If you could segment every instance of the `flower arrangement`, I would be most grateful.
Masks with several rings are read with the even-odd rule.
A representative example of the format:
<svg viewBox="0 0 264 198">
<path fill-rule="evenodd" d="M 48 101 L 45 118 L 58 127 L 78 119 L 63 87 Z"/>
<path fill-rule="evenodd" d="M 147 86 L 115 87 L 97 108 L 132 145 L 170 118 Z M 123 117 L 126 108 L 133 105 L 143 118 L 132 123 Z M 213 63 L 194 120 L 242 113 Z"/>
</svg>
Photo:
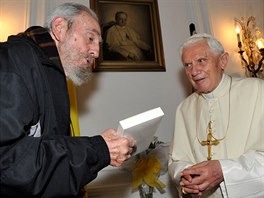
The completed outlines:
<svg viewBox="0 0 264 198">
<path fill-rule="evenodd" d="M 153 198 L 153 193 L 157 190 L 161 193 L 163 193 L 166 186 L 164 183 L 159 180 L 159 176 L 164 174 L 167 172 L 168 154 L 168 144 L 163 142 L 159 141 L 157 137 L 154 137 L 154 139 L 147 150 L 140 153 L 135 156 L 130 160 L 131 164 L 127 169 L 132 172 L 133 179 L 132 184 L 132 190 L 137 191 L 138 189 L 141 198 Z"/>
</svg>

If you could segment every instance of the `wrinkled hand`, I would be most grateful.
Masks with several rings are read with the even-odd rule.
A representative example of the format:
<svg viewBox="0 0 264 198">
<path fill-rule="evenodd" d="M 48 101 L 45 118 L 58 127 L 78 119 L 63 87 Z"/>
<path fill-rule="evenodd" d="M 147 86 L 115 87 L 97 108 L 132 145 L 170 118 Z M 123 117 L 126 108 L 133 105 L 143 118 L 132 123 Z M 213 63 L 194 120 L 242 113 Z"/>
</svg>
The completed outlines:
<svg viewBox="0 0 264 198">
<path fill-rule="evenodd" d="M 122 165 L 124 161 L 131 157 L 131 153 L 132 153 L 135 142 L 132 138 L 125 137 L 121 137 L 118 133 L 118 132 L 113 129 L 109 129 L 105 131 L 104 131 L 101 135 L 105 141 L 108 147 L 110 155 L 111 162 L 109 163 L 113 166 L 118 167 Z"/>
<path fill-rule="evenodd" d="M 217 186 L 224 180 L 222 171 L 220 163 L 218 160 L 213 160 L 209 161 L 205 161 L 194 165 L 185 169 L 181 172 L 181 178 L 180 185 L 184 190 L 185 193 L 191 193 L 196 194 L 200 197 L 202 195 L 204 191 L 208 190 Z"/>
</svg>

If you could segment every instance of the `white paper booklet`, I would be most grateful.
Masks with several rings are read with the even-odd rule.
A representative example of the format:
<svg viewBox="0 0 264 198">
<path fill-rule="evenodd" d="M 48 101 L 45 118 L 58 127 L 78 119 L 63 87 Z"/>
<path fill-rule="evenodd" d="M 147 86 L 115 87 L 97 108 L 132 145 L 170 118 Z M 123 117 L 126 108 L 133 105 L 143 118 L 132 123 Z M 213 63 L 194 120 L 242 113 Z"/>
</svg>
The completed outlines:
<svg viewBox="0 0 264 198">
<path fill-rule="evenodd" d="M 152 141 L 157 130 L 161 120 L 164 115 L 163 110 L 159 107 L 158 107 L 133 116 L 123 120 L 119 121 L 119 125 L 117 130 L 122 134 L 120 135 L 132 137 L 136 142 L 136 149 L 133 154 L 134 155 L 139 153 L 147 149 Z"/>
</svg>

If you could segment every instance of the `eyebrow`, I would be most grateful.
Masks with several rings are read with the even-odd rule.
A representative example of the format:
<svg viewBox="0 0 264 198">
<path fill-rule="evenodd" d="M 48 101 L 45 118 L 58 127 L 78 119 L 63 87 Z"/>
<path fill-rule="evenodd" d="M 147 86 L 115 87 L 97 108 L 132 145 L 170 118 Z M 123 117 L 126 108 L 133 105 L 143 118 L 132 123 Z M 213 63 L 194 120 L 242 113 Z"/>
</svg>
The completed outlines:
<svg viewBox="0 0 264 198">
<path fill-rule="evenodd" d="M 86 30 L 97 34 L 98 36 L 102 36 L 101 35 L 96 29 L 86 28 Z"/>
<path fill-rule="evenodd" d="M 101 35 L 96 29 L 86 28 L 87 31 L 90 32 L 94 33 L 98 36 L 100 37 L 100 42 L 104 41 L 103 40 Z"/>
</svg>

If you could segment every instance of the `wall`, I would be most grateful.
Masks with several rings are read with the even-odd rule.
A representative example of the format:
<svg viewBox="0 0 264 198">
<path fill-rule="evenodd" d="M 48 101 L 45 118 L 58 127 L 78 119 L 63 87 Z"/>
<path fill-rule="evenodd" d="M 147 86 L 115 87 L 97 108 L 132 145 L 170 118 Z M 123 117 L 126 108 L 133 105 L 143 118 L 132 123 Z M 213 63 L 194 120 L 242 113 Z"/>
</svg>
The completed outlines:
<svg viewBox="0 0 264 198">
<path fill-rule="evenodd" d="M 252 16 L 256 17 L 257 25 L 262 33 L 264 38 L 264 1 L 256 0 L 246 1 L 248 0 L 235 0 L 231 1 L 227 0 L 219 1 L 221 0 L 206 0 L 208 10 L 209 18 L 209 23 L 211 27 L 212 34 L 216 36 L 223 44 L 226 50 L 230 56 L 230 60 L 229 65 L 226 71 L 230 74 L 235 75 L 240 75 L 244 76 L 244 72 L 240 64 L 240 60 L 238 52 L 237 54 L 238 49 L 237 44 L 237 40 L 235 36 L 235 32 L 234 17 L 241 19 L 241 16 L 248 20 L 248 17 Z"/>
<path fill-rule="evenodd" d="M 0 42 L 6 40 L 7 36 L 24 30 L 24 28 L 28 26 L 29 16 L 28 17 L 29 11 L 28 13 L 29 5 L 29 1 L 27 0 L 19 0 L 21 1 L 15 0 L 0 0 Z"/>
<path fill-rule="evenodd" d="M 197 32 L 206 32 L 214 34 L 223 43 L 225 48 L 229 52 L 231 60 L 227 70 L 231 75 L 243 75 L 238 57 L 235 31 L 233 18 L 238 17 L 254 15 L 257 19 L 258 24 L 263 33 L 264 19 L 264 0 L 158 0 L 166 68 L 166 72 L 106 72 L 94 74 L 93 80 L 77 89 L 77 93 L 80 117 L 80 126 L 82 135 L 95 135 L 100 133 L 105 129 L 110 127 L 116 128 L 120 120 L 152 108 L 160 106 L 163 110 L 165 115 L 157 132 L 159 139 L 165 142 L 169 142 L 172 138 L 174 123 L 175 110 L 177 106 L 187 95 L 191 93 L 191 88 L 186 80 L 178 54 L 178 49 L 180 45 L 189 35 L 189 23 L 196 23 Z M 0 36 L 5 33 L 14 34 L 24 30 L 29 25 L 42 25 L 47 14 L 56 6 L 69 0 L 0 0 L 0 20 L 4 25 L 5 21 L 12 25 L 12 31 L 0 26 Z M 128 173 L 122 170 L 106 168 L 93 183 L 89 185 L 90 197 L 104 197 L 100 191 L 102 188 L 104 194 L 112 193 L 116 197 L 138 197 L 137 193 L 130 194 L 130 178 Z M 175 197 L 175 191 L 169 182 L 167 175 L 160 177 L 168 186 L 166 194 L 161 195 L 157 192 L 153 197 Z M 75 2 L 79 2 L 89 6 L 89 0 L 75 0 Z M 5 40 L 1 36 L 0 40 Z"/>
</svg>

